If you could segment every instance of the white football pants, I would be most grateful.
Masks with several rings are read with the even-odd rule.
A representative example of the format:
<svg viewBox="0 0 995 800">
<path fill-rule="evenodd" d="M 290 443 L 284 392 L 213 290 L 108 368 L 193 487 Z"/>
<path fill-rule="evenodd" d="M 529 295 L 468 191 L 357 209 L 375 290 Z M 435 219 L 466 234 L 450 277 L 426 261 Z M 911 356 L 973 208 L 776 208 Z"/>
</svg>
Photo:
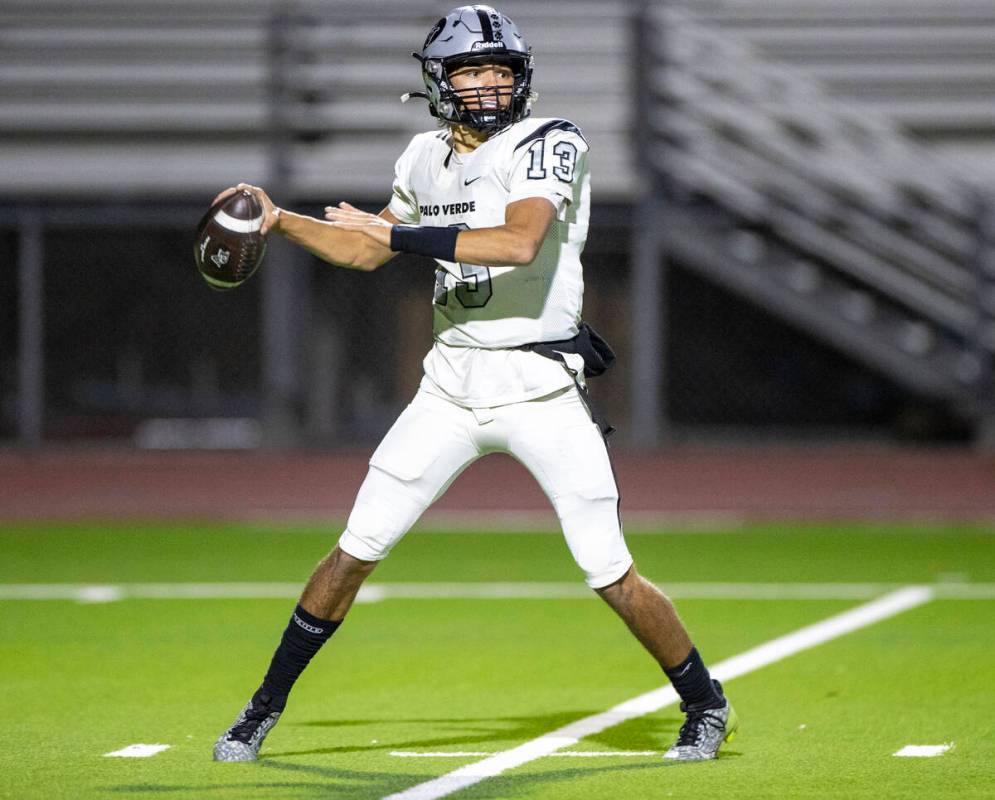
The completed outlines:
<svg viewBox="0 0 995 800">
<path fill-rule="evenodd" d="M 381 561 L 434 500 L 438 499 L 468 465 L 490 452 L 508 452 L 531 472 L 554 506 L 571 553 L 593 589 L 607 586 L 622 577 L 633 563 L 622 534 L 618 511 L 618 490 L 605 443 L 574 386 L 544 398 L 487 409 L 468 409 L 420 390 L 399 417 L 372 456 L 369 471 L 361 487 L 338 547 L 359 560 Z"/>
</svg>

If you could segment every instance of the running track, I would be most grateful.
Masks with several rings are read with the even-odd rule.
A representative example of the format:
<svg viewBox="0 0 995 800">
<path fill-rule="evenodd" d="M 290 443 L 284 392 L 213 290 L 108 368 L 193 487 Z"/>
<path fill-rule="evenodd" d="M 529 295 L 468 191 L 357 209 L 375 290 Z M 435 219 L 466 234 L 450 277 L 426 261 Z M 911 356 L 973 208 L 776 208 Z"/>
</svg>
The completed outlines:
<svg viewBox="0 0 995 800">
<path fill-rule="evenodd" d="M 874 447 L 827 446 L 818 448 L 680 449 L 654 454 L 621 453 L 615 456 L 625 515 L 632 519 L 656 517 L 699 519 L 914 519 L 995 520 L 995 457 L 962 450 L 909 450 Z M 0 520 L 100 518 L 325 519 L 345 517 L 366 469 L 367 453 L 334 454 L 242 452 L 43 451 L 35 453 L 0 451 Z M 506 456 L 490 456 L 471 466 L 429 513 L 437 520 L 496 518 L 509 514 L 554 523 L 547 501 L 526 470 Z"/>
</svg>

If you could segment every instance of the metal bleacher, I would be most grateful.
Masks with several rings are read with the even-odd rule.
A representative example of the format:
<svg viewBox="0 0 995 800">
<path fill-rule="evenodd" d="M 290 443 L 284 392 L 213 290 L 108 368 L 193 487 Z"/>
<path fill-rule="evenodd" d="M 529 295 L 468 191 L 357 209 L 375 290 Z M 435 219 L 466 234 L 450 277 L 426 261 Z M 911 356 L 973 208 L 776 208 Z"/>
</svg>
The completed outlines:
<svg viewBox="0 0 995 800">
<path fill-rule="evenodd" d="M 995 131 L 995 5 L 988 0 L 950 0 L 941 4 L 924 0 L 686 0 L 683 4 L 701 23 L 750 45 L 760 58 L 775 61 L 819 84 L 823 91 L 858 108 L 868 108 L 887 117 L 905 130 L 936 141 L 950 135 L 989 134 Z"/>
<path fill-rule="evenodd" d="M 693 2 L 686 8 L 660 6 L 649 11 L 643 35 L 653 59 L 647 83 L 656 100 L 650 103 L 646 123 L 652 132 L 645 154 L 672 192 L 667 240 L 687 265 L 856 357 L 918 394 L 948 400 L 968 418 L 991 413 L 992 356 L 995 351 L 995 265 L 991 250 L 990 201 L 986 183 L 904 134 L 900 122 L 867 106 L 835 98 L 803 70 L 766 60 L 743 37 L 724 29 L 732 17 L 743 27 L 744 7 L 761 4 Z"/>
<path fill-rule="evenodd" d="M 271 171 L 273 134 L 286 143 L 287 183 L 298 196 L 381 198 L 388 192 L 393 164 L 412 134 L 433 127 L 423 101 L 400 105 L 400 94 L 421 87 L 417 65 L 410 55 L 449 4 L 422 0 L 157 0 L 87 0 L 6 0 L 0 19 L 0 197 L 143 195 L 201 197 L 237 179 L 266 182 Z M 627 193 L 632 170 L 620 141 L 630 105 L 626 92 L 626 26 L 618 22 L 625 9 L 618 3 L 577 2 L 565 22 L 557 7 L 509 1 L 504 7 L 529 34 L 539 55 L 535 83 L 542 97 L 534 113 L 570 117 L 583 127 L 595 146 L 594 164 L 604 196 Z M 602 32 L 590 43 L 589 30 Z M 575 42 L 587 42 L 581 54 Z"/>
</svg>

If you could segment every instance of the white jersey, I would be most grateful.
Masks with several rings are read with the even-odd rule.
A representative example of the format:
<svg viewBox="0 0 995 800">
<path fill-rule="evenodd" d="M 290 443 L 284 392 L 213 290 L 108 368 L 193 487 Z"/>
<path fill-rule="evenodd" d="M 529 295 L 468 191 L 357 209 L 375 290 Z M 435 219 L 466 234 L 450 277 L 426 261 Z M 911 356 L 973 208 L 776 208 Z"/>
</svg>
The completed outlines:
<svg viewBox="0 0 995 800">
<path fill-rule="evenodd" d="M 394 186 L 388 210 L 402 223 L 441 227 L 482 228 L 503 225 L 507 204 L 531 197 L 547 198 L 556 208 L 556 216 L 533 264 L 522 267 L 484 266 L 438 261 L 434 299 L 434 347 L 426 358 L 423 388 L 470 407 L 495 406 L 540 397 L 572 383 L 572 378 L 558 363 L 532 353 L 513 349 L 521 344 L 570 338 L 577 333 L 582 311 L 583 281 L 581 257 L 588 231 L 590 184 L 587 162 L 588 146 L 579 129 L 567 120 L 527 118 L 505 129 L 469 153 L 460 154 L 453 150 L 448 129 L 416 135 L 396 164 Z"/>
</svg>

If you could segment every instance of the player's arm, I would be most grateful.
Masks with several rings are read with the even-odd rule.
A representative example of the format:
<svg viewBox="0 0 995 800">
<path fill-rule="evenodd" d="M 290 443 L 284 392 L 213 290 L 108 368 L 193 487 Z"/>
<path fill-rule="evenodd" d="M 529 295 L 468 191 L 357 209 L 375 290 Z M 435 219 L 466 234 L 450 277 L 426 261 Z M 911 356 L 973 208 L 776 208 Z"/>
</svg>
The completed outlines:
<svg viewBox="0 0 995 800">
<path fill-rule="evenodd" d="M 392 251 L 415 253 L 453 262 L 462 262 L 488 266 L 527 266 L 534 261 L 556 215 L 556 210 L 552 202 L 544 198 L 530 197 L 506 205 L 504 224 L 498 226 L 468 230 L 424 226 L 402 225 L 386 222 L 384 218 L 342 206 L 326 208 L 326 218 L 331 224 L 344 230 L 359 232 Z"/>
<path fill-rule="evenodd" d="M 243 189 L 249 190 L 257 197 L 264 210 L 264 219 L 261 230 L 264 235 L 270 231 L 276 232 L 325 261 L 337 266 L 368 271 L 375 269 L 390 259 L 396 254 L 387 247 L 360 232 L 342 229 L 322 220 L 277 208 L 263 189 L 246 184 L 240 184 L 219 194 L 214 202 Z M 384 208 L 379 215 L 369 215 L 382 220 L 384 224 L 390 226 L 399 222 L 388 209 Z M 342 204 L 345 208 L 358 211 L 347 204 Z"/>
<path fill-rule="evenodd" d="M 341 229 L 330 223 L 307 216 L 281 210 L 278 222 L 274 229 L 289 240 L 303 247 L 316 256 L 329 263 L 339 266 L 371 272 L 397 255 L 390 248 L 359 232 Z M 399 223 L 387 207 L 376 216 L 389 226 Z"/>
<path fill-rule="evenodd" d="M 484 266 L 525 266 L 533 263 L 556 216 L 556 207 L 546 198 L 533 197 L 520 200 L 506 205 L 505 223 L 501 226 L 460 231 L 456 240 L 455 261 Z"/>
</svg>

